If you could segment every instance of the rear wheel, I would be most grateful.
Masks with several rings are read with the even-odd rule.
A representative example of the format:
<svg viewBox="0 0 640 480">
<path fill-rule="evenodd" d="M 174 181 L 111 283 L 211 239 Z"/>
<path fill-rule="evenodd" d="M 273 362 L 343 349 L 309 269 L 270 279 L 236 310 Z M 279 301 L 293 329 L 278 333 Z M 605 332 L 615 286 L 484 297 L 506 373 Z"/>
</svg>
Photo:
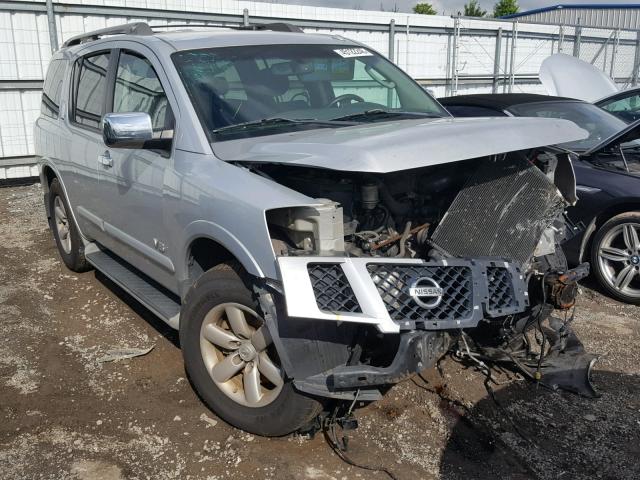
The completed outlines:
<svg viewBox="0 0 640 480">
<path fill-rule="evenodd" d="M 321 406 L 317 401 L 301 394 L 295 390 L 290 380 L 286 379 L 267 328 L 250 291 L 235 271 L 228 267 L 213 269 L 202 275 L 188 293 L 181 315 L 180 326 L 180 341 L 187 372 L 196 390 L 207 405 L 222 419 L 239 428 L 256 434 L 268 436 L 279 436 L 294 432 L 311 421 L 320 412 Z"/>
<path fill-rule="evenodd" d="M 70 208 L 61 186 L 57 178 L 54 178 L 49 187 L 49 211 L 51 215 L 50 223 L 59 253 L 63 261 L 68 268 L 76 272 L 81 272 L 89 270 L 91 268 L 84 256 L 84 246 L 77 228 L 70 213 Z"/>
<path fill-rule="evenodd" d="M 591 261 L 594 274 L 603 288 L 613 297 L 627 303 L 640 304 L 640 212 L 630 212 L 615 216 L 604 224 L 594 236 Z"/>
</svg>

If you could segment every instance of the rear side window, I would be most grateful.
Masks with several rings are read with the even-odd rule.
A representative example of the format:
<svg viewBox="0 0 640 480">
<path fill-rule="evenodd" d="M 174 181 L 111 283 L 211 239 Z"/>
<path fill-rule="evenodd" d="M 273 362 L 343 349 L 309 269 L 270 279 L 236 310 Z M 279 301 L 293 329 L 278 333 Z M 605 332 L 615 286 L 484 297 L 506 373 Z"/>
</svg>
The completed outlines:
<svg viewBox="0 0 640 480">
<path fill-rule="evenodd" d="M 76 66 L 77 71 L 76 74 L 77 81 L 74 100 L 74 112 L 73 119 L 78 124 L 94 128 L 99 128 L 100 123 L 103 112 L 103 108 L 107 92 L 107 74 L 109 62 L 109 52 L 104 52 L 98 54 L 87 56 L 79 60 Z"/>
<path fill-rule="evenodd" d="M 57 118 L 59 114 L 60 103 L 62 94 L 62 86 L 64 79 L 64 75 L 68 61 L 59 59 L 52 61 L 48 69 L 43 88 L 41 107 L 41 113 L 46 116 Z"/>
</svg>

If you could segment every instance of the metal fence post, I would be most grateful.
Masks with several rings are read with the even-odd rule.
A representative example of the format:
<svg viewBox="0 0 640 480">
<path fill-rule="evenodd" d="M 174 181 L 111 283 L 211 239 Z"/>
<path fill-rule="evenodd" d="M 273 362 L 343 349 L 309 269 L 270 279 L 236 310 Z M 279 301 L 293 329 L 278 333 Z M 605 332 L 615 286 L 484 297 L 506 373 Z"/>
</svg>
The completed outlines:
<svg viewBox="0 0 640 480">
<path fill-rule="evenodd" d="M 492 93 L 496 94 L 498 91 L 499 78 L 500 64 L 501 51 L 502 41 L 502 28 L 499 28 L 497 32 L 494 59 L 493 84 L 492 89 Z"/>
<path fill-rule="evenodd" d="M 389 39 L 388 48 L 388 58 L 391 62 L 395 63 L 395 20 L 391 19 L 389 24 L 388 41 Z M 393 100 L 393 89 L 388 89 L 387 94 L 387 107 L 391 108 Z"/>
<path fill-rule="evenodd" d="M 243 26 L 247 27 L 250 25 L 249 18 L 249 10 L 246 8 L 244 8 L 243 11 Z"/>
<path fill-rule="evenodd" d="M 579 58 L 580 54 L 581 38 L 582 31 L 582 27 L 578 25 L 578 26 L 575 27 L 575 34 L 573 50 L 573 56 Z"/>
<path fill-rule="evenodd" d="M 518 34 L 518 22 L 513 22 L 511 43 L 510 62 L 510 68 L 509 89 L 509 93 L 512 93 L 515 82 L 515 74 L 516 66 L 515 64 L 516 58 L 517 40 Z"/>
<path fill-rule="evenodd" d="M 459 15 L 454 18 L 454 27 L 453 46 L 452 50 L 451 75 L 452 80 L 451 91 L 451 95 L 454 96 L 457 94 L 458 86 L 458 65 L 459 51 L 460 29 L 460 17 Z"/>
<path fill-rule="evenodd" d="M 636 34 L 635 50 L 634 55 L 634 60 L 632 76 L 632 86 L 636 87 L 638 83 L 640 64 L 640 30 Z"/>
<path fill-rule="evenodd" d="M 452 35 L 449 31 L 445 34 L 447 35 L 447 53 L 446 57 L 445 78 L 445 96 L 450 96 L 451 90 L 451 75 L 452 67 L 451 69 L 452 59 Z"/>
<path fill-rule="evenodd" d="M 57 28 L 56 24 L 54 11 L 53 6 L 53 0 L 46 0 L 46 8 L 48 24 L 49 35 L 50 41 L 50 45 L 52 52 L 55 52 L 58 48 Z"/>
<path fill-rule="evenodd" d="M 405 69 L 408 73 L 409 69 L 409 55 L 410 33 L 410 18 L 411 17 L 407 16 L 406 24 L 405 41 Z"/>
<path fill-rule="evenodd" d="M 391 19 L 389 25 L 388 40 L 388 58 L 391 62 L 395 62 L 395 19 Z"/>
<path fill-rule="evenodd" d="M 612 53 L 611 57 L 610 66 L 609 76 L 615 81 L 615 63 L 618 51 L 619 43 L 619 37 L 620 31 L 616 29 L 614 36 L 614 41 L 612 45 Z"/>
<path fill-rule="evenodd" d="M 563 51 L 564 37 L 564 26 L 560 24 L 559 29 L 558 48 L 558 53 L 562 53 Z"/>
</svg>

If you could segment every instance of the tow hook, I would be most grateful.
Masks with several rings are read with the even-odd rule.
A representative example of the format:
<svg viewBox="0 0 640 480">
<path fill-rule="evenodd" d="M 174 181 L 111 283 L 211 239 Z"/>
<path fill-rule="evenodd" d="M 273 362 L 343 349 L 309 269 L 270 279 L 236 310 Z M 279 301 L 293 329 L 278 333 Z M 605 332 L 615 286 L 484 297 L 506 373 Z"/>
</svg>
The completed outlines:
<svg viewBox="0 0 640 480">
<path fill-rule="evenodd" d="M 349 402 L 342 401 L 336 403 L 330 411 L 326 410 L 319 415 L 309 424 L 298 431 L 299 434 L 314 438 L 315 434 L 319 432 L 330 433 L 334 438 L 335 446 L 342 451 L 347 451 L 348 443 L 348 439 L 344 433 L 345 432 L 358 429 L 358 421 L 354 413 L 354 408 L 357 402 L 360 391 L 356 390 L 353 401 Z M 343 433 L 342 438 L 337 438 L 336 427 L 339 427 Z"/>
<path fill-rule="evenodd" d="M 578 291 L 578 281 L 589 275 L 590 267 L 588 263 L 583 263 L 577 267 L 562 273 L 554 273 L 548 274 L 545 278 L 545 285 L 548 290 L 547 294 L 549 302 L 557 309 L 562 310 L 567 310 L 571 308 L 575 305 L 576 298 Z"/>
</svg>

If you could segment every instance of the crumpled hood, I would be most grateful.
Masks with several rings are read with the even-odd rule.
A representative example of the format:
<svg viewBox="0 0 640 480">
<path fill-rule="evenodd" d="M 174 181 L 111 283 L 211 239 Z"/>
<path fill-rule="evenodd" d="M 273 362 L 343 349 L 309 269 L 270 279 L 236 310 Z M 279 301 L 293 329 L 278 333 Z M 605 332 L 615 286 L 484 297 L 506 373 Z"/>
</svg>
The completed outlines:
<svg viewBox="0 0 640 480">
<path fill-rule="evenodd" d="M 584 61 L 569 55 L 559 53 L 550 56 L 542 62 L 539 73 L 540 80 L 549 95 L 574 98 L 589 102 L 593 102 L 616 93 L 620 90 L 613 80 L 603 72 L 594 66 Z"/>
<path fill-rule="evenodd" d="M 442 164 L 491 155 L 579 140 L 587 138 L 587 132 L 570 121 L 546 118 L 441 118 L 437 119 L 402 120 L 368 124 L 349 127 L 327 128 L 220 142 L 211 145 L 216 155 L 224 161 L 275 163 L 333 169 L 331 170 L 383 173 Z"/>
</svg>

